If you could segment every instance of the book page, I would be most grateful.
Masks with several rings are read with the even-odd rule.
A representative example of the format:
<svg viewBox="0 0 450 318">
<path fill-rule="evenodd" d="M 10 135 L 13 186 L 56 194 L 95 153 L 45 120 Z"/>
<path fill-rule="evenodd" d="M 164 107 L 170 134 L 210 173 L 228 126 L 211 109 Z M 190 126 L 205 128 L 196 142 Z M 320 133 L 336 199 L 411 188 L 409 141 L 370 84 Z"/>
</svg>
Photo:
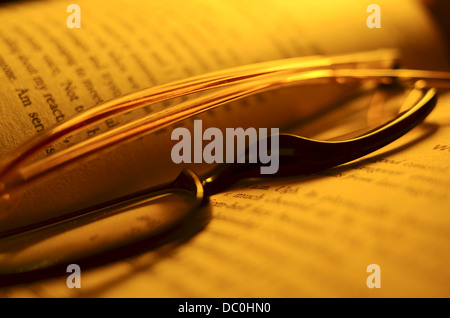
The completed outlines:
<svg viewBox="0 0 450 318">
<path fill-rule="evenodd" d="M 81 289 L 67 289 L 65 276 L 21 286 L 0 289 L 3 296 L 76 297 L 144 296 L 149 297 L 212 297 L 391 296 L 448 295 L 448 275 L 444 270 L 448 260 L 448 200 L 445 195 L 448 184 L 448 113 L 449 97 L 445 95 L 426 123 L 391 145 L 352 164 L 309 177 L 298 177 L 267 183 L 241 183 L 229 191 L 211 197 L 212 216 L 206 227 L 186 241 L 173 243 L 121 261 L 82 272 L 83 285 Z M 78 106 L 87 107 L 121 94 L 150 85 L 225 67 L 290 56 L 338 53 L 402 44 L 407 66 L 438 68 L 445 64 L 432 28 L 418 6 L 411 2 L 400 7 L 380 1 L 388 16 L 380 30 L 368 30 L 365 25 L 367 1 L 350 1 L 338 9 L 332 0 L 317 8 L 311 4 L 288 7 L 290 2 L 259 3 L 240 1 L 213 8 L 200 1 L 194 6 L 181 3 L 151 7 L 155 20 L 145 19 L 144 9 L 124 6 L 118 11 L 115 3 L 109 12 L 102 2 L 86 5 L 86 25 L 85 34 L 76 36 L 54 26 L 66 20 L 55 21 L 56 14 L 43 14 L 66 9 L 63 4 L 34 4 L 26 8 L 11 6 L 0 13 L 14 33 L 0 32 L 2 70 L 10 68 L 13 73 L 3 72 L 2 103 L 14 106 L 17 112 L 1 107 L 2 130 L 7 127 L 1 148 L 9 151 L 39 128 L 30 125 L 29 111 L 39 114 L 44 126 L 55 122 L 59 113 L 50 107 L 46 94 L 52 94 L 65 116 L 75 113 Z M 36 221 L 43 212 L 53 214 L 111 196 L 141 188 L 158 173 L 146 160 L 150 154 L 156 163 L 169 159 L 163 152 L 168 136 L 161 134 L 152 138 L 154 144 L 125 145 L 115 156 L 103 158 L 84 170 L 66 174 L 26 194 L 12 217 L 2 220 L 2 230 Z M 381 265 L 382 289 L 368 289 L 366 267 L 371 264 Z M 130 15 L 142 24 L 166 25 L 172 28 L 153 28 L 154 34 L 137 28 L 125 18 Z M 311 13 L 320 10 L 338 33 L 332 33 Z M 198 35 L 189 37 L 190 28 L 197 28 L 192 21 L 201 21 L 207 25 Z M 66 87 L 77 87 L 79 100 L 70 101 Z M 95 169 L 97 181 L 102 180 L 108 187 L 92 186 L 89 178 Z M 17 15 L 23 15 L 30 24 L 13 23 Z M 75 181 L 83 186 L 75 192 L 70 188 Z M 219 55 L 206 54 L 205 44 Z M 259 124 L 272 125 L 270 116 L 261 116 L 268 121 Z M 415 34 L 415 41 L 407 41 L 407 34 Z M 169 8 L 177 18 L 167 19 Z M 86 67 L 85 73 L 76 71 L 79 65 Z M 214 35 L 203 33 L 205 29 L 214 30 Z M 437 58 L 420 59 L 433 53 Z M 347 12 L 342 19 L 335 13 Z M 41 52 L 31 59 L 31 52 Z M 149 42 L 147 35 L 157 40 Z"/>
<path fill-rule="evenodd" d="M 401 48 L 405 67 L 439 68 L 445 64 L 439 42 L 432 25 L 416 3 L 383 1 L 383 27 L 379 29 L 367 29 L 367 1 L 345 1 L 337 6 L 333 0 L 319 4 L 285 1 L 270 1 L 256 4 L 252 1 L 233 1 L 221 2 L 197 1 L 193 4 L 184 1 L 154 2 L 143 1 L 127 2 L 79 1 L 83 23 L 80 29 L 69 29 L 66 25 L 66 4 L 60 0 L 3 5 L 0 14 L 2 29 L 0 33 L 0 61 L 2 65 L 0 95 L 2 106 L 0 110 L 1 143 L 0 156 L 4 156 L 29 137 L 85 109 L 115 97 L 150 86 L 233 66 L 288 57 L 344 53 L 387 47 Z M 0 224 L 1 230 L 39 221 L 44 218 L 69 212 L 152 185 L 173 179 L 185 166 L 172 164 L 170 157 L 170 134 L 163 132 L 123 147 L 73 171 L 66 172 L 40 186 L 31 189 L 22 195 L 14 212 Z M 268 101 L 257 99 L 249 106 L 225 108 L 219 112 L 212 112 L 201 117 L 216 126 L 255 127 L 282 127 L 287 121 L 299 119 L 301 115 L 315 109 L 317 100 L 302 97 L 304 103 L 297 114 L 292 114 L 293 105 L 276 102 L 276 108 Z M 146 108 L 141 112 L 112 119 L 90 128 L 84 132 L 86 138 L 115 127 L 133 116 L 140 116 L 158 108 Z M 51 145 L 40 156 L 52 154 L 55 150 Z M 75 143 L 75 138 L 70 137 L 61 142 L 68 145 Z M 333 101 L 335 94 L 329 89 L 325 95 Z M 414 42 L 406 41 L 408 34 L 414 34 Z"/>
</svg>

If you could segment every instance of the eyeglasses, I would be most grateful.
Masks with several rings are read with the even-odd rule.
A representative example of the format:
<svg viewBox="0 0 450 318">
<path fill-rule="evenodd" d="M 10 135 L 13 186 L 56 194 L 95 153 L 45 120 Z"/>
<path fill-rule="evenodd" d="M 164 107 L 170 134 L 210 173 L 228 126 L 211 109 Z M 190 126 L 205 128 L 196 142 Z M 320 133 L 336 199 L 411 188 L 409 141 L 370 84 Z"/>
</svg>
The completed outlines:
<svg viewBox="0 0 450 318">
<path fill-rule="evenodd" d="M 421 122 L 432 110 L 436 102 L 438 87 L 450 88 L 450 73 L 414 70 L 392 69 L 398 59 L 397 52 L 390 50 L 377 51 L 342 56 L 297 58 L 263 63 L 231 69 L 151 88 L 110 101 L 92 108 L 32 138 L 9 155 L 0 165 L 0 194 L 5 214 L 16 197 L 20 197 L 20 192 L 43 178 L 51 176 L 61 170 L 114 149 L 121 145 L 178 122 L 236 100 L 256 94 L 287 87 L 325 84 L 330 83 L 349 83 L 360 84 L 369 82 L 391 87 L 412 88 L 404 103 L 407 108 L 388 121 L 357 136 L 338 141 L 321 141 L 285 133 L 279 134 L 279 154 L 280 170 L 275 174 L 267 177 L 280 177 L 313 173 L 357 159 L 394 141 Z M 150 238 L 154 238 L 183 223 L 195 212 L 208 207 L 208 198 L 244 178 L 261 178 L 258 164 L 244 163 L 219 164 L 211 173 L 201 177 L 189 170 L 185 170 L 173 182 L 134 193 L 67 215 L 0 234 L 0 273 L 7 274 L 33 271 L 90 257 Z M 205 94 L 161 111 L 153 113 L 84 141 L 41 160 L 27 164 L 34 155 L 53 143 L 101 121 L 126 112 L 180 97 L 189 96 L 201 92 Z M 94 232 L 97 238 L 94 242 L 88 240 Z M 130 235 L 130 228 L 137 229 Z"/>
</svg>

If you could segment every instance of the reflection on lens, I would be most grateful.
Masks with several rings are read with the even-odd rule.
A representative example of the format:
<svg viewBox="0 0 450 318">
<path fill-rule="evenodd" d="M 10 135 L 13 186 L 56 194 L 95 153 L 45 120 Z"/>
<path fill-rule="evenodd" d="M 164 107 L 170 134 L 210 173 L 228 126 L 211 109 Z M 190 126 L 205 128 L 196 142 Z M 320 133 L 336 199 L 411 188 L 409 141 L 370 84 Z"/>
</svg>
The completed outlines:
<svg viewBox="0 0 450 318">
<path fill-rule="evenodd" d="M 33 270 L 88 257 L 154 236 L 172 227 L 187 217 L 197 206 L 198 201 L 193 193 L 180 190 L 174 190 L 168 193 L 160 193 L 153 196 L 124 207 L 111 207 L 99 210 L 84 216 L 2 239 L 0 246 L 0 274 L 17 273 Z"/>
<path fill-rule="evenodd" d="M 331 109 L 312 118 L 308 121 L 304 122 L 294 130 L 294 133 L 309 138 L 326 141 L 342 141 L 357 137 L 385 124 L 394 119 L 401 113 L 413 107 L 423 96 L 423 91 L 418 89 L 408 90 L 398 87 L 381 87 L 374 89 L 362 89 L 353 95 L 337 104 Z"/>
</svg>

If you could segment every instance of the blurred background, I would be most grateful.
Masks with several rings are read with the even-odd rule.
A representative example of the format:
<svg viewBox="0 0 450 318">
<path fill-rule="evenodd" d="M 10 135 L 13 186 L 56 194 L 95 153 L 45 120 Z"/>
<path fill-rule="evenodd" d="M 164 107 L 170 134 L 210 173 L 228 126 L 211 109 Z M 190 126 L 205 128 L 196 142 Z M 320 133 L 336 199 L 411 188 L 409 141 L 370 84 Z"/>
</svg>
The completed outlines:
<svg viewBox="0 0 450 318">
<path fill-rule="evenodd" d="M 446 0 L 423 0 L 423 1 L 442 30 L 445 37 L 447 41 L 447 48 L 449 48 L 450 40 L 450 1 Z"/>
</svg>

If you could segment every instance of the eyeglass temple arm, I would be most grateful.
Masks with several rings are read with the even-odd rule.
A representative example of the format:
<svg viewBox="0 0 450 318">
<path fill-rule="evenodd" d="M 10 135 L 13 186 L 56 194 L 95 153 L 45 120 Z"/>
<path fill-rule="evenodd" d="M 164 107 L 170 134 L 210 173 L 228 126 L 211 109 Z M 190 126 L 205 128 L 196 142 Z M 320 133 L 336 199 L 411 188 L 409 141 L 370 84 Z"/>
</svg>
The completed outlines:
<svg viewBox="0 0 450 318">
<path fill-rule="evenodd" d="M 10 188 L 18 187 L 49 172 L 53 171 L 82 158 L 86 158 L 126 141 L 131 141 L 151 132 L 205 111 L 227 102 L 255 93 L 288 85 L 319 83 L 334 81 L 342 82 L 343 81 L 358 82 L 366 80 L 391 81 L 397 75 L 407 75 L 406 80 L 414 80 L 414 71 L 402 70 L 376 70 L 354 69 L 348 70 L 344 69 L 332 70 L 327 69 L 296 73 L 283 73 L 252 81 L 239 85 L 234 85 L 223 92 L 214 94 L 210 97 L 201 98 L 193 102 L 183 103 L 161 112 L 151 115 L 143 120 L 132 123 L 90 139 L 29 166 L 24 167 L 12 177 L 8 184 Z M 450 79 L 450 73 L 434 72 L 419 72 L 415 78 L 422 78 L 426 75 L 430 78 L 437 78 L 441 80 Z"/>
<path fill-rule="evenodd" d="M 24 162 L 47 146 L 65 137 L 108 118 L 153 104 L 207 90 L 238 84 L 242 82 L 266 76 L 270 76 L 286 72 L 311 70 L 320 68 L 347 67 L 355 68 L 360 67 L 377 67 L 382 68 L 391 67 L 399 60 L 399 51 L 390 49 L 383 49 L 373 51 L 333 56 L 315 56 L 284 59 L 260 63 L 228 69 L 154 87 L 149 88 L 117 98 L 91 108 L 30 139 L 0 163 L 0 180 L 17 166 Z"/>
<path fill-rule="evenodd" d="M 205 193 L 211 195 L 218 193 L 240 180 L 248 178 L 275 177 L 287 177 L 318 172 L 359 158 L 385 146 L 402 136 L 424 120 L 436 105 L 437 98 L 436 89 L 429 89 L 419 103 L 390 122 L 368 133 L 356 138 L 344 141 L 329 142 L 319 141 L 288 134 L 279 134 L 279 169 L 276 174 L 260 175 L 260 164 L 241 163 L 233 163 L 219 166 L 203 178 Z"/>
</svg>

